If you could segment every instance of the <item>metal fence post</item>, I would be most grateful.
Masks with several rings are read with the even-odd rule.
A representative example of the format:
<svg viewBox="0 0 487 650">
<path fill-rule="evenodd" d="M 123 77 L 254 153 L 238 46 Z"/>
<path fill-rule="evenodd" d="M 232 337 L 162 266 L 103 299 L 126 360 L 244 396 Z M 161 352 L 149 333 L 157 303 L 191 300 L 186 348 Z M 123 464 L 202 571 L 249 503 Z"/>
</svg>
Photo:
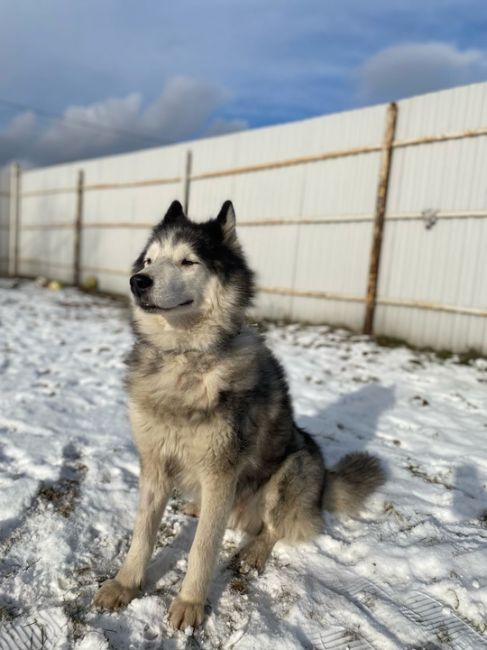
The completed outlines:
<svg viewBox="0 0 487 650">
<path fill-rule="evenodd" d="M 21 168 L 19 164 L 13 164 L 10 169 L 10 189 L 9 212 L 9 241 L 8 264 L 9 275 L 13 276 L 17 276 L 19 272 L 20 229 L 21 207 Z"/>
<path fill-rule="evenodd" d="M 187 150 L 186 154 L 185 165 L 183 180 L 183 208 L 186 215 L 189 209 L 190 193 L 191 176 L 192 168 L 192 154 L 191 150 Z"/>
<path fill-rule="evenodd" d="M 81 278 L 81 245 L 83 221 L 83 206 L 84 184 L 84 171 L 79 169 L 78 174 L 76 197 L 76 210 L 74 228 L 74 249 L 73 272 L 73 284 L 76 286 L 80 286 Z"/>
<path fill-rule="evenodd" d="M 374 219 L 372 243 L 369 265 L 365 315 L 363 329 L 363 333 L 369 335 L 373 333 L 373 329 L 381 253 L 383 237 L 383 232 L 386 208 L 393 149 L 398 110 L 396 103 L 389 103 L 386 115 L 386 126 L 383 141 Z"/>
</svg>

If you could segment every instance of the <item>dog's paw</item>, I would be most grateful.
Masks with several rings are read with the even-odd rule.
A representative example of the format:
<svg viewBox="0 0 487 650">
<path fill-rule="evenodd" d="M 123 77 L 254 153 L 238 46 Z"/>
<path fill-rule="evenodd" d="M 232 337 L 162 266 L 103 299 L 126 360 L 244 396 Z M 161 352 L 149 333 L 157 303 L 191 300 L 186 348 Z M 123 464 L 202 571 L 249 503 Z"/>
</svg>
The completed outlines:
<svg viewBox="0 0 487 650">
<path fill-rule="evenodd" d="M 177 596 L 172 603 L 169 612 L 169 619 L 171 624 L 174 628 L 183 630 L 189 627 L 195 627 L 201 625 L 204 617 L 204 607 L 203 603 L 194 603 L 183 600 L 181 597 Z"/>
<path fill-rule="evenodd" d="M 231 566 L 239 573 L 245 575 L 255 571 L 260 574 L 264 571 L 266 563 L 272 549 L 266 544 L 261 543 L 259 540 L 253 540 L 238 552 L 236 556 L 233 558 Z"/>
<path fill-rule="evenodd" d="M 138 590 L 134 588 L 130 588 L 122 586 L 116 579 L 111 579 L 104 582 L 97 592 L 93 601 L 94 606 L 101 609 L 117 609 L 126 606 L 135 596 Z"/>
<path fill-rule="evenodd" d="M 186 515 L 188 516 L 197 518 L 200 514 L 200 509 L 199 505 L 193 502 L 185 502 L 181 508 L 181 512 Z"/>
</svg>

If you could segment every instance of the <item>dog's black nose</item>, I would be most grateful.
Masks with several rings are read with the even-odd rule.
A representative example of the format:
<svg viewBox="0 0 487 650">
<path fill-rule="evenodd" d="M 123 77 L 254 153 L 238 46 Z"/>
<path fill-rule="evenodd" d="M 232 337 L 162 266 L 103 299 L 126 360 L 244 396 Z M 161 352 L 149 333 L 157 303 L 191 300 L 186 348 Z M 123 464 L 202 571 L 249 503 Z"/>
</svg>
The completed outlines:
<svg viewBox="0 0 487 650">
<path fill-rule="evenodd" d="M 141 296 L 143 292 L 150 288 L 153 284 L 153 281 L 147 274 L 138 273 L 130 277 L 130 286 L 133 293 L 137 296 Z"/>
</svg>

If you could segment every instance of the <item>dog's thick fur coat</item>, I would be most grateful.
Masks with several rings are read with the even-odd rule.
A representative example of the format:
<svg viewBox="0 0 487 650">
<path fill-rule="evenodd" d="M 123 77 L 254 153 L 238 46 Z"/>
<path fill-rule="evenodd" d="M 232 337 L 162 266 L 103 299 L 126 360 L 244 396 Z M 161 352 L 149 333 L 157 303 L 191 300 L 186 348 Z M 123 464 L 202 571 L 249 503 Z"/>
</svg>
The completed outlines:
<svg viewBox="0 0 487 650">
<path fill-rule="evenodd" d="M 226 201 L 216 219 L 203 223 L 189 222 L 178 202 L 173 203 L 134 265 L 131 285 L 134 296 L 133 319 L 136 341 L 128 363 L 127 389 L 133 434 L 141 458 L 139 506 L 131 547 L 117 576 L 102 585 L 95 598 L 96 606 L 114 608 L 127 604 L 140 590 L 163 512 L 174 487 L 192 499 L 191 512 L 201 514 L 181 589 L 170 609 L 171 622 L 178 629 L 202 623 L 205 598 L 226 526 L 237 527 L 248 533 L 250 540 L 237 557 L 243 571 L 253 567 L 261 571 L 276 541 L 300 542 L 312 538 L 322 529 L 322 509 L 356 512 L 369 494 L 385 480 L 378 460 L 365 453 L 349 454 L 332 470 L 326 470 L 320 449 L 311 436 L 295 424 L 284 371 L 259 335 L 245 324 L 245 314 L 253 295 L 253 275 L 248 267 L 236 235 L 233 205 Z"/>
</svg>

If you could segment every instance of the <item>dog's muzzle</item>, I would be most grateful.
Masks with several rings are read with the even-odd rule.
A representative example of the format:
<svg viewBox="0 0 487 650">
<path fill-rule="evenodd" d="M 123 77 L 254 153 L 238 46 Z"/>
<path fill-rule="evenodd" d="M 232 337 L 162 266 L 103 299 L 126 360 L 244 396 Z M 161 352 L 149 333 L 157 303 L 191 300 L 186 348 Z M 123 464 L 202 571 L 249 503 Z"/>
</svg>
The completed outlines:
<svg viewBox="0 0 487 650">
<path fill-rule="evenodd" d="M 140 298 L 144 295 L 145 292 L 153 286 L 153 280 L 147 275 L 142 273 L 138 273 L 130 277 L 130 285 L 132 293 L 137 297 Z"/>
</svg>

